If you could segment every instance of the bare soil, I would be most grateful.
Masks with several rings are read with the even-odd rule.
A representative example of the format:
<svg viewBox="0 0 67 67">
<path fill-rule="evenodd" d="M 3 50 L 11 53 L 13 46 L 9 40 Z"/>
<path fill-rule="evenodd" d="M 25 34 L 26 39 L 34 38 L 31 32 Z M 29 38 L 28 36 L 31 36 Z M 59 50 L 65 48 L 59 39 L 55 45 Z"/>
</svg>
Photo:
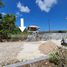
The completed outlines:
<svg viewBox="0 0 67 67">
<path fill-rule="evenodd" d="M 48 41 L 46 42 L 41 45 L 40 45 L 39 49 L 41 53 L 46 54 L 48 54 L 56 50 L 57 49 L 57 45 L 51 41 Z"/>
<path fill-rule="evenodd" d="M 40 61 L 35 63 L 23 65 L 24 66 L 18 66 L 21 67 L 56 67 L 58 66 L 54 64 L 49 62 L 48 60 L 43 60 L 45 61 Z"/>
</svg>

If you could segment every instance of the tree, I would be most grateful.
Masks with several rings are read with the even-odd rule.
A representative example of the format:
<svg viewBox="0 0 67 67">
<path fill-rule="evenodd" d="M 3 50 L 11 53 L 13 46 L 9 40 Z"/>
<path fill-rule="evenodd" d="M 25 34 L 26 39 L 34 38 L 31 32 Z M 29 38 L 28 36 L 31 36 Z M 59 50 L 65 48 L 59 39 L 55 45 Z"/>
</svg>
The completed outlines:
<svg viewBox="0 0 67 67">
<path fill-rule="evenodd" d="M 3 27 L 1 26 L 2 24 L 2 14 L 0 14 L 0 29 Z"/>
<path fill-rule="evenodd" d="M 3 16 L 4 15 L 0 14 L 0 41 L 2 41 L 2 38 L 8 38 L 8 35 L 11 34 L 17 34 L 19 32 L 20 33 L 21 32 L 19 28 L 15 25 L 16 17 L 14 14 L 7 14 Z M 4 6 L 4 2 L 3 4 L 2 0 L 0 0 L 0 8 Z"/>
<path fill-rule="evenodd" d="M 15 23 L 16 19 L 15 15 L 11 14 L 6 14 L 3 19 L 3 25 L 5 28 L 5 29 L 10 31 L 10 33 L 14 30 L 15 26 Z"/>
<path fill-rule="evenodd" d="M 19 28 L 15 25 L 16 17 L 14 14 L 8 14 L 4 16 L 3 21 L 3 27 L 6 27 L 4 28 L 8 31 L 8 35 L 10 32 L 12 34 L 16 34 L 21 32 Z"/>
<path fill-rule="evenodd" d="M 3 16 L 2 17 L 2 13 L 0 16 L 1 20 L 0 29 L 0 42 L 2 38 L 3 41 L 3 39 L 7 39 L 7 41 L 10 37 L 10 35 L 15 34 L 21 33 L 20 29 L 15 25 L 16 17 L 14 14 L 7 14 Z"/>
</svg>

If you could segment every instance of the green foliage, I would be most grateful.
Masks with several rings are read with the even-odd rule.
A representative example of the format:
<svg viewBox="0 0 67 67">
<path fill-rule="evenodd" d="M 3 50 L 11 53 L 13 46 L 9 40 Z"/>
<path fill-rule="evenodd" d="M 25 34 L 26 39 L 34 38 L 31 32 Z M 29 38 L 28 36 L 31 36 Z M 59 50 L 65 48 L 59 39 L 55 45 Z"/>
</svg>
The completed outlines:
<svg viewBox="0 0 67 67">
<path fill-rule="evenodd" d="M 6 14 L 3 18 L 3 25 L 2 23 L 3 29 L 4 29 L 8 31 L 8 33 L 11 33 L 12 34 L 16 32 L 17 34 L 17 32 L 21 32 L 19 28 L 17 27 L 16 27 L 15 23 L 16 19 L 15 15 L 11 14 Z M 5 32 L 6 32 L 6 31 L 5 30 Z"/>
<path fill-rule="evenodd" d="M 12 34 L 21 34 L 22 33 L 20 29 L 17 27 L 16 26 L 12 32 Z"/>
<path fill-rule="evenodd" d="M 0 34 L 2 37 L 2 38 L 6 36 L 7 39 L 9 35 L 13 34 L 17 34 L 21 32 L 19 28 L 15 25 L 16 17 L 14 14 L 7 14 L 3 16 L 2 15 L 1 13 L 0 16 Z"/>
<path fill-rule="evenodd" d="M 50 62 L 55 64 L 56 65 L 58 66 L 56 67 L 66 67 L 67 65 L 67 49 L 61 48 L 63 47 L 58 47 L 57 52 L 53 53 L 52 52 L 49 56 L 49 60 Z"/>
<path fill-rule="evenodd" d="M 1 28 L 2 32 L 3 33 L 5 34 L 6 33 L 10 34 L 8 33 L 11 33 L 15 26 L 15 17 L 13 15 L 7 14 L 2 18 L 2 25 L 1 23 L 2 27 L 2 30 Z"/>
<path fill-rule="evenodd" d="M 49 56 L 49 61 L 57 65 L 59 64 L 60 60 L 60 58 L 57 52 L 55 53 L 51 53 Z"/>
<path fill-rule="evenodd" d="M 27 29 L 26 29 L 20 34 L 28 34 Z"/>
<path fill-rule="evenodd" d="M 0 14 L 0 40 L 1 42 L 3 38 L 4 38 L 8 39 L 9 37 L 10 36 L 8 35 L 17 34 L 21 33 L 20 29 L 18 27 L 17 28 L 15 24 L 16 18 L 17 17 L 13 14 L 8 14 L 4 15 Z M 0 0 L 0 8 L 4 6 L 4 2 L 3 4 L 2 0 Z"/>
</svg>

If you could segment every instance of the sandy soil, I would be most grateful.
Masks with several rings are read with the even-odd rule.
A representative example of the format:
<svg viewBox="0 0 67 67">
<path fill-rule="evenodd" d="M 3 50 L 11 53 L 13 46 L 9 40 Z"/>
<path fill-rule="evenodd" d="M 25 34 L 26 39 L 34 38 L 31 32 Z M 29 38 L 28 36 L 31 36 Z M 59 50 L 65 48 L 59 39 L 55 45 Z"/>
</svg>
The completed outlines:
<svg viewBox="0 0 67 67">
<path fill-rule="evenodd" d="M 5 42 L 7 43 L 0 43 L 0 65 L 6 65 L 7 63 L 10 64 L 8 63 L 13 63 L 17 61 L 16 57 L 19 52 L 20 51 L 21 51 L 23 46 L 23 42 L 7 42 L 9 43 Z"/>
<path fill-rule="evenodd" d="M 21 61 L 24 60 L 22 61 L 32 60 L 38 58 L 42 56 L 46 56 L 44 54 L 40 52 L 39 47 L 42 43 L 43 42 L 29 42 L 31 43 L 26 43 L 23 45 L 23 49 L 18 53 L 17 58 L 20 62 Z"/>
<path fill-rule="evenodd" d="M 37 58 L 41 56 L 45 56 L 45 54 L 47 54 L 53 51 L 56 47 L 56 43 L 54 43 L 51 41 L 46 41 L 48 42 L 42 41 L 38 41 L 40 42 L 12 42 L 0 43 L 0 65 L 4 65 L 14 63 L 18 61 L 20 61 L 25 60 L 23 61 Z"/>
<path fill-rule="evenodd" d="M 27 60 L 34 59 L 34 56 L 36 58 L 40 56 L 41 56 L 41 54 L 39 50 L 38 49 L 39 45 L 43 42 L 39 43 L 41 42 L 3 42 L 5 43 L 0 43 L 0 65 L 5 65 L 14 63 L 18 61 Z"/>
<path fill-rule="evenodd" d="M 57 47 L 56 43 L 55 43 L 51 41 L 48 41 L 46 42 L 41 45 L 40 45 L 39 49 L 41 53 L 46 54 L 48 54 L 56 50 L 57 48 Z"/>
</svg>

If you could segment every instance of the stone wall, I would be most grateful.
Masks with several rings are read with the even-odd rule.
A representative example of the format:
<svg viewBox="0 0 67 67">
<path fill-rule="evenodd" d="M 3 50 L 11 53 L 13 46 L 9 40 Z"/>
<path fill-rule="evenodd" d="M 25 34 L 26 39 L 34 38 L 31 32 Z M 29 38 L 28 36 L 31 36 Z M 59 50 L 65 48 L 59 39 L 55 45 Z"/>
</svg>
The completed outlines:
<svg viewBox="0 0 67 67">
<path fill-rule="evenodd" d="M 37 33 L 40 35 L 37 35 L 41 37 L 41 39 L 47 39 L 45 40 L 50 39 L 54 39 L 58 40 L 63 38 L 67 38 L 67 33 Z"/>
<path fill-rule="evenodd" d="M 39 33 L 28 35 L 28 38 L 27 39 L 31 41 L 33 40 L 37 41 L 38 40 L 43 40 L 54 39 L 58 40 L 64 38 L 66 39 L 67 37 L 67 33 L 45 33 L 39 32 Z"/>
</svg>

